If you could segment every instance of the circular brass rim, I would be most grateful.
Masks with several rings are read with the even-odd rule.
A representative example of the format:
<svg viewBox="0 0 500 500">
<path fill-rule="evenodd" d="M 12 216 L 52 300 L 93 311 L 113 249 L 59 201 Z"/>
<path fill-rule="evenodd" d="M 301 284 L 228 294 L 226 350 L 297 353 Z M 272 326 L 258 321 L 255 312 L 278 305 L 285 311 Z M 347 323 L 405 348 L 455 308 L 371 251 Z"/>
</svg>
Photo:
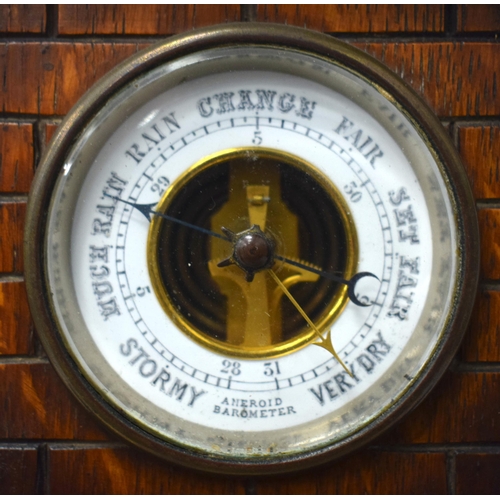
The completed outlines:
<svg viewBox="0 0 500 500">
<path fill-rule="evenodd" d="M 242 23 L 214 26 L 175 36 L 141 52 L 122 63 L 92 87 L 75 105 L 56 132 L 37 170 L 28 202 L 24 240 L 25 278 L 31 312 L 43 345 L 58 374 L 76 397 L 86 408 L 116 433 L 143 449 L 181 465 L 212 472 L 239 475 L 265 475 L 283 473 L 318 465 L 346 454 L 365 444 L 397 422 L 420 402 L 434 386 L 446 370 L 460 344 L 468 322 L 476 294 L 479 272 L 479 233 L 475 203 L 464 168 L 448 134 L 426 102 L 402 80 L 375 59 L 358 49 L 323 34 L 294 27 L 264 23 Z M 449 195 L 456 207 L 457 237 L 460 255 L 454 304 L 440 342 L 429 361 L 406 393 L 388 410 L 348 439 L 298 456 L 285 456 L 274 459 L 242 461 L 198 454 L 159 439 L 127 419 L 90 385 L 67 350 L 51 308 L 50 292 L 45 273 L 45 235 L 48 209 L 57 178 L 72 144 L 92 118 L 113 95 L 140 75 L 158 65 L 201 50 L 236 45 L 274 47 L 283 50 L 298 50 L 329 61 L 377 87 L 401 108 L 430 146 L 448 186 Z"/>
<path fill-rule="evenodd" d="M 218 353 L 246 359 L 263 359 L 281 356 L 298 350 L 312 343 L 317 338 L 317 333 L 309 327 L 292 339 L 268 346 L 252 347 L 233 345 L 212 338 L 195 326 L 186 318 L 180 315 L 163 284 L 158 259 L 158 251 L 160 228 L 164 221 L 159 217 L 154 217 L 149 229 L 148 240 L 148 267 L 151 281 L 159 302 L 166 313 L 181 330 L 198 343 Z M 253 147 L 252 151 L 255 155 L 280 162 L 285 162 L 311 175 L 322 187 L 338 210 L 346 236 L 347 254 L 345 274 L 348 278 L 355 274 L 358 260 L 358 240 L 355 226 L 345 199 L 335 185 L 331 182 L 313 165 L 291 154 L 269 148 Z M 220 163 L 246 157 L 248 153 L 248 148 L 233 148 L 216 153 L 197 162 L 169 186 L 156 208 L 157 212 L 166 213 L 179 190 L 196 177 L 200 173 Z M 330 328 L 347 304 L 348 300 L 347 288 L 343 285 L 333 296 L 328 309 L 315 323 L 320 331 Z M 273 269 L 279 269 L 280 265 L 278 260 Z"/>
</svg>

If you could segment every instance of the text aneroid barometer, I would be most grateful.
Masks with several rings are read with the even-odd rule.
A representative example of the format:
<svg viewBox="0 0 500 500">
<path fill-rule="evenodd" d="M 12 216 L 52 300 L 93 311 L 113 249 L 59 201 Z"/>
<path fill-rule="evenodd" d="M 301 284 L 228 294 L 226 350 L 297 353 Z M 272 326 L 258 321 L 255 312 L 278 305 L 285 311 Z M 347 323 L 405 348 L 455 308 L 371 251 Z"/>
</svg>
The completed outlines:
<svg viewBox="0 0 500 500">
<path fill-rule="evenodd" d="M 208 470 L 238 473 L 272 473 L 309 466 L 346 453 L 384 430 L 423 397 L 446 368 L 460 340 L 473 300 L 477 271 L 477 231 L 473 201 L 457 157 L 441 125 L 424 104 L 405 84 L 368 56 L 328 37 L 298 29 L 271 25 L 229 25 L 175 37 L 125 62 L 96 85 L 76 106 L 59 129 L 38 172 L 30 200 L 26 238 L 27 282 L 33 314 L 45 347 L 58 372 L 83 404 L 114 430 L 137 445 L 176 462 Z"/>
</svg>

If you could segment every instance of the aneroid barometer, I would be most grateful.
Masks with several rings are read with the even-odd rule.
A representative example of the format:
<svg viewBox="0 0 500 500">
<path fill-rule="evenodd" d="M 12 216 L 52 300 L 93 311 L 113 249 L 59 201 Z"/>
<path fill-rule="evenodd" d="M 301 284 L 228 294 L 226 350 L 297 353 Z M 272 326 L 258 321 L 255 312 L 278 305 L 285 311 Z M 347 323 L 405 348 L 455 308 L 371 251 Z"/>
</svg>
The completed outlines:
<svg viewBox="0 0 500 500">
<path fill-rule="evenodd" d="M 81 99 L 60 127 L 40 167 L 30 197 L 26 237 L 27 283 L 35 322 L 49 356 L 61 377 L 86 407 L 119 434 L 142 448 L 179 463 L 212 471 L 256 474 L 286 471 L 318 464 L 352 450 L 386 429 L 424 397 L 449 364 L 466 325 L 476 288 L 478 241 L 473 200 L 462 169 L 445 131 L 420 98 L 383 66 L 358 50 L 320 34 L 283 26 L 240 24 L 195 31 L 157 45 L 120 65 Z"/>
</svg>

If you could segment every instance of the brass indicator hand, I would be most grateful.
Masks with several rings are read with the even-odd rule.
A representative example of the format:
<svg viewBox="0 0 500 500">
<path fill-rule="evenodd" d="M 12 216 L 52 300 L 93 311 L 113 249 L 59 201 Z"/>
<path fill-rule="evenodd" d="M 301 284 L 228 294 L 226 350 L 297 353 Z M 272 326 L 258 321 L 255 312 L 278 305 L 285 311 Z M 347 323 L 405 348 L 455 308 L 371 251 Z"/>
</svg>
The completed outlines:
<svg viewBox="0 0 500 500">
<path fill-rule="evenodd" d="M 290 300 L 305 320 L 309 325 L 317 334 L 320 339 L 320 342 L 316 342 L 313 344 L 324 348 L 333 355 L 336 359 L 350 376 L 353 377 L 351 372 L 344 363 L 339 356 L 335 350 L 332 344 L 331 337 L 331 332 L 329 331 L 325 340 L 319 331 L 314 324 L 281 281 L 277 276 L 272 269 L 268 269 L 268 271 L 271 276 L 284 293 Z"/>
<path fill-rule="evenodd" d="M 278 255 L 274 255 L 274 259 L 287 263 L 294 266 L 311 272 L 336 282 L 346 285 L 348 289 L 348 296 L 353 303 L 361 307 L 367 307 L 373 305 L 370 303 L 363 303 L 355 296 L 355 288 L 357 284 L 362 278 L 371 277 L 380 281 L 378 277 L 370 272 L 360 272 L 354 275 L 348 280 L 325 271 L 312 267 L 300 262 Z M 135 208 L 144 215 L 149 222 L 151 222 L 151 215 L 160 217 L 164 219 L 184 226 L 230 243 L 234 242 L 234 234 L 227 230 L 228 236 L 189 223 L 154 210 L 157 203 L 147 204 L 140 204 L 131 202 L 109 195 L 105 194 L 105 196 L 124 203 Z M 248 282 L 252 280 L 255 270 L 248 272 L 246 269 Z M 223 262 L 222 266 L 236 263 L 230 258 Z M 263 269 L 268 268 L 267 264 Z"/>
<path fill-rule="evenodd" d="M 348 288 L 348 295 L 351 301 L 355 304 L 362 307 L 367 307 L 373 305 L 370 303 L 363 303 L 355 296 L 355 288 L 359 280 L 365 277 L 372 277 L 380 281 L 377 276 L 370 272 L 360 272 L 351 277 L 351 279 L 347 280 L 334 274 L 319 270 L 305 264 L 275 254 L 274 258 L 311 272 L 315 273 L 321 276 L 336 282 L 346 285 Z"/>
</svg>

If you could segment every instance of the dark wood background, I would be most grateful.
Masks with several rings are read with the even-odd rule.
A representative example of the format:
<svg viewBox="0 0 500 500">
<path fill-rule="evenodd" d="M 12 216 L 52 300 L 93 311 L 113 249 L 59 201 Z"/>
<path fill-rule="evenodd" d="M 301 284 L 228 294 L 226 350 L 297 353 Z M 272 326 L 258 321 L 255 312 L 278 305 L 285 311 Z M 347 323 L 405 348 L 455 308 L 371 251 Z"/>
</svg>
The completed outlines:
<svg viewBox="0 0 500 500">
<path fill-rule="evenodd" d="M 500 493 L 500 484 L 500 138 L 500 7 L 492 5 L 462 6 L 323 6 L 210 5 L 100 6 L 0 6 L 0 493 L 247 493 Z M 157 40 L 197 27 L 226 22 L 253 20 L 293 24 L 332 34 L 370 53 L 400 75 L 430 104 L 450 133 L 464 161 L 477 202 L 482 239 L 480 287 L 472 321 L 462 347 L 453 364 L 431 395 L 398 425 L 368 447 L 327 466 L 287 477 L 245 479 L 210 476 L 172 466 L 129 447 L 103 428 L 80 407 L 56 375 L 45 356 L 30 320 L 23 279 L 23 224 L 28 192 L 36 165 L 55 127 L 75 102 L 98 79 L 126 57 Z"/>
</svg>

